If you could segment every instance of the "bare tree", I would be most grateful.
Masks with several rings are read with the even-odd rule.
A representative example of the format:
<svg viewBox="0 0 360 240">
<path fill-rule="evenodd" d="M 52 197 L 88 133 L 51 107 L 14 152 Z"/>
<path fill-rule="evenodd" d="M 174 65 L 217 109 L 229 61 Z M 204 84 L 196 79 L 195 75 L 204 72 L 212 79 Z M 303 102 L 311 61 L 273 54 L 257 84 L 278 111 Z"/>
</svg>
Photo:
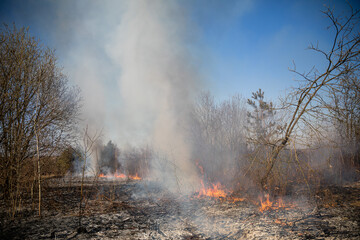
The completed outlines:
<svg viewBox="0 0 360 240">
<path fill-rule="evenodd" d="M 349 16 L 343 17 L 336 17 L 333 10 L 329 8 L 323 12 L 330 20 L 332 24 L 329 28 L 334 32 L 331 48 L 328 51 L 320 49 L 317 45 L 312 45 L 308 48 L 317 52 L 323 56 L 326 62 L 326 67 L 322 70 L 314 68 L 307 73 L 301 73 L 297 71 L 295 67 L 292 71 L 301 77 L 302 83 L 299 87 L 294 89 L 290 96 L 287 107 L 291 109 L 292 114 L 283 135 L 275 144 L 272 149 L 271 160 L 261 180 L 262 187 L 265 189 L 267 184 L 268 178 L 277 160 L 279 154 L 288 143 L 296 128 L 303 124 L 307 125 L 311 127 L 311 119 L 314 113 L 321 111 L 322 102 L 326 100 L 323 93 L 338 85 L 341 78 L 350 72 L 357 71 L 359 67 L 360 42 L 359 25 L 359 11 L 350 7 L 350 12 Z"/>
<path fill-rule="evenodd" d="M 79 212 L 79 222 L 78 220 L 79 226 L 78 231 L 81 232 L 86 231 L 86 229 L 82 227 L 82 223 L 81 221 L 82 219 L 85 200 L 84 186 L 85 174 L 88 158 L 92 155 L 94 151 L 94 147 L 101 136 L 102 132 L 103 131 L 97 132 L 96 132 L 92 135 L 91 136 L 88 129 L 87 125 L 84 129 L 82 142 L 81 147 L 82 151 L 81 156 L 78 157 L 83 161 L 83 164 L 81 170 L 81 186 L 80 191 Z"/>
<path fill-rule="evenodd" d="M 239 169 L 240 157 L 246 149 L 245 125 L 246 119 L 245 100 L 238 95 L 236 95 L 227 100 L 216 103 L 213 97 L 210 93 L 202 93 L 199 97 L 193 110 L 193 120 L 191 132 L 194 146 L 198 146 L 194 150 L 193 156 L 199 164 L 203 167 L 206 174 L 210 181 L 218 181 L 220 180 L 228 182 L 232 181 Z"/>
<path fill-rule="evenodd" d="M 343 177 L 349 177 L 354 176 L 354 172 L 358 169 L 360 169 L 360 86 L 359 71 L 351 72 L 341 77 L 337 85 L 332 87 L 328 92 L 326 98 L 328 101 L 321 103 L 325 110 L 319 113 L 328 121 L 331 122 L 334 133 L 329 142 L 334 150 L 334 153 L 338 155 L 336 162 L 332 162 L 336 165 L 336 169 L 340 182 Z M 323 114 L 324 111 L 327 114 Z"/>
<path fill-rule="evenodd" d="M 34 128 L 36 144 L 36 156 L 37 160 L 38 178 L 38 215 L 41 216 L 41 164 L 40 159 L 39 140 L 39 130 L 37 124 L 36 119 L 34 119 Z M 35 114 L 37 114 L 39 105 L 39 92 L 38 92 L 36 97 L 37 97 L 35 112 Z M 35 176 L 34 177 L 35 179 Z"/>
<path fill-rule="evenodd" d="M 79 100 L 78 91 L 74 88 L 69 87 L 66 77 L 62 74 L 53 51 L 40 45 L 39 41 L 30 35 L 28 29 L 12 27 L 5 25 L 1 28 L 0 39 L 0 134 L 0 178 L 5 198 L 12 201 L 12 207 L 16 206 L 19 195 L 19 181 L 21 169 L 25 160 L 31 159 L 36 155 L 38 145 L 38 159 L 48 156 L 70 139 L 75 122 L 79 107 Z"/>
<path fill-rule="evenodd" d="M 331 101 L 322 103 L 326 109 L 328 109 L 331 119 L 334 119 L 338 129 L 337 129 L 342 139 L 346 140 L 347 143 L 356 142 L 360 142 L 360 125 L 359 127 L 360 119 L 360 85 L 359 72 L 353 72 L 341 77 L 338 87 L 333 87 L 329 93 L 329 97 Z"/>
</svg>

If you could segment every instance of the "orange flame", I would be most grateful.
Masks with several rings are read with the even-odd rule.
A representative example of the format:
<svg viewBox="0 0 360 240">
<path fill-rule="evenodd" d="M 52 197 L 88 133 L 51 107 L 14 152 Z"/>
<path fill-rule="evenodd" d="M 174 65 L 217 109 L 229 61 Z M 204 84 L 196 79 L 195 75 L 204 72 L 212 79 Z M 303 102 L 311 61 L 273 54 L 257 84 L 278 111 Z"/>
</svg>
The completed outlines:
<svg viewBox="0 0 360 240">
<path fill-rule="evenodd" d="M 201 183 L 202 187 L 200 191 L 199 192 L 198 197 L 205 196 L 213 197 L 217 197 L 217 198 L 221 197 L 225 198 L 227 195 L 225 191 L 224 192 L 223 187 L 220 183 L 212 184 L 212 187 L 208 188 L 205 188 L 203 181 L 201 179 Z"/>
<path fill-rule="evenodd" d="M 245 201 L 245 198 L 232 197 L 230 200 L 234 203 L 238 202 L 242 202 Z"/>
<path fill-rule="evenodd" d="M 114 175 L 114 177 L 119 178 L 126 178 L 126 175 L 125 174 L 116 172 Z"/>
<path fill-rule="evenodd" d="M 98 177 L 103 178 L 119 178 L 124 179 L 128 177 L 123 173 L 119 173 L 117 170 L 114 174 L 115 175 L 106 175 L 102 173 L 98 175 Z M 141 180 L 142 178 L 138 176 L 137 172 L 136 175 L 129 175 L 128 178 L 134 180 Z"/>
<path fill-rule="evenodd" d="M 141 180 L 142 178 L 138 176 L 137 172 L 135 176 L 131 175 L 129 175 L 129 178 L 133 180 Z"/>
<path fill-rule="evenodd" d="M 266 194 L 266 201 L 263 202 L 261 197 L 260 199 L 260 206 L 259 211 L 262 212 L 268 210 L 270 210 L 271 209 L 273 204 L 269 199 L 269 194 Z"/>
<path fill-rule="evenodd" d="M 224 190 L 224 188 L 219 182 L 215 184 L 210 184 L 213 186 L 209 187 L 205 187 L 204 182 L 203 180 L 199 180 L 201 181 L 201 189 L 200 189 L 197 197 L 200 198 L 201 196 L 205 196 L 217 198 L 225 198 L 227 195 L 226 190 Z M 200 165 L 198 161 L 195 161 L 196 165 L 200 171 L 202 178 L 206 179 L 205 178 L 204 175 L 204 170 L 202 166 Z"/>
<path fill-rule="evenodd" d="M 279 197 L 278 202 L 278 208 L 285 208 L 286 206 L 281 197 L 280 199 Z"/>
<path fill-rule="evenodd" d="M 262 212 L 270 210 L 287 209 L 289 209 L 295 207 L 294 204 L 285 204 L 281 198 L 278 199 L 277 202 L 271 201 L 270 200 L 269 194 L 266 194 L 266 199 L 264 202 L 262 198 L 260 198 L 260 204 L 259 211 Z"/>
</svg>

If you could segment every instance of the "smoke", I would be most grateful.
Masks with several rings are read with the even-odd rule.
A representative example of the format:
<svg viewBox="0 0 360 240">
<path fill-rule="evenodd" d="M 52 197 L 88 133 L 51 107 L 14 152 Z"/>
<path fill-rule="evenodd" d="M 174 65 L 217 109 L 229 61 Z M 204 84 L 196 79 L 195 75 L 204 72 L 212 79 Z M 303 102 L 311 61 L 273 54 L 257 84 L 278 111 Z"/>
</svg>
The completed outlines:
<svg viewBox="0 0 360 240">
<path fill-rule="evenodd" d="M 80 87 L 83 100 L 82 119 L 83 129 L 88 129 L 88 135 L 93 136 L 103 128 L 103 143 L 111 139 L 121 149 L 124 145 L 139 146 L 149 145 L 155 152 L 150 175 L 166 184 L 169 189 L 183 192 L 192 191 L 200 181 L 197 176 L 196 169 L 192 161 L 199 150 L 199 145 L 188 134 L 192 127 L 189 118 L 192 106 L 195 102 L 194 97 L 203 86 L 202 76 L 209 74 L 209 68 L 204 71 L 201 64 L 206 54 L 206 41 L 199 45 L 206 35 L 206 29 L 200 29 L 202 24 L 206 22 L 218 29 L 222 29 L 249 8 L 251 1 L 219 3 L 215 1 L 183 1 L 171 0 L 163 1 L 155 0 L 149 1 L 141 0 L 121 1 L 109 0 L 99 1 L 79 0 L 75 2 L 69 0 L 50 2 L 44 0 L 32 7 L 28 4 L 26 8 L 21 3 L 21 13 L 34 21 L 33 16 L 40 26 L 50 32 L 46 36 L 56 49 L 59 60 L 70 80 Z M 87 160 L 92 164 L 91 168 L 96 170 L 99 160 L 95 153 Z M 220 163 L 213 154 L 214 162 Z M 211 61 L 211 57 L 207 56 L 207 62 Z"/>
<path fill-rule="evenodd" d="M 165 169 L 166 174 L 155 167 L 153 173 L 170 188 L 174 188 L 176 182 L 177 190 L 184 191 L 191 188 L 194 183 L 198 183 L 193 165 L 190 160 L 192 151 L 188 139 L 187 132 L 189 120 L 189 114 L 194 96 L 200 85 L 200 78 L 197 69 L 196 57 L 191 51 L 194 47 L 196 37 L 188 19 L 188 14 L 177 1 L 145 1 L 139 0 L 122 2 L 110 1 L 103 5 L 93 2 L 86 4 L 82 2 L 78 3 L 78 9 L 89 13 L 75 17 L 76 26 L 73 30 L 75 36 L 67 57 L 69 64 L 65 66 L 76 83 L 82 90 L 84 101 L 83 119 L 85 124 L 89 124 L 89 129 L 97 129 L 104 128 L 104 138 L 112 139 L 120 145 L 127 143 L 135 145 L 150 143 L 158 154 L 165 157 L 156 159 L 170 161 L 172 167 Z M 165 163 L 155 162 L 154 166 Z"/>
<path fill-rule="evenodd" d="M 186 14 L 176 2 L 169 1 L 165 2 L 161 1 L 130 1 L 123 16 L 121 24 L 117 27 L 116 32 L 107 48 L 109 54 L 122 70 L 122 74 L 118 80 L 121 96 L 123 96 L 126 119 L 135 127 L 149 127 L 150 138 L 155 149 L 163 154 L 179 168 L 178 176 L 182 185 L 187 189 L 195 173 L 190 158 L 191 146 L 187 143 L 186 128 L 193 95 L 199 83 L 197 75 L 187 47 L 187 42 L 191 37 L 187 28 L 186 19 Z M 162 172 L 155 172 L 161 175 Z"/>
</svg>

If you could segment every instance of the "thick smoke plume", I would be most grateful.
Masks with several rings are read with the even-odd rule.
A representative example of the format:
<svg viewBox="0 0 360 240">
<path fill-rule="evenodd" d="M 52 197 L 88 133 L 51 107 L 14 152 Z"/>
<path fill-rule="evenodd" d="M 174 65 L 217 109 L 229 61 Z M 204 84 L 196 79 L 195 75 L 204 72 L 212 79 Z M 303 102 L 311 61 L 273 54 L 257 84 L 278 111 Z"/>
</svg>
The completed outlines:
<svg viewBox="0 0 360 240">
<path fill-rule="evenodd" d="M 121 144 L 128 142 L 135 144 L 147 142 L 151 144 L 162 160 L 153 164 L 155 177 L 168 183 L 168 187 L 183 191 L 191 189 L 196 179 L 196 173 L 191 162 L 191 147 L 188 143 L 187 134 L 190 108 L 195 91 L 199 85 L 199 78 L 195 66 L 195 62 L 190 53 L 193 37 L 186 13 L 176 1 L 127 1 L 122 3 L 113 2 L 102 5 L 92 3 L 86 6 L 81 4 L 87 11 L 89 15 L 79 17 L 79 24 L 75 30 L 77 35 L 83 39 L 87 37 L 89 41 L 83 42 L 78 42 L 68 56 L 73 64 L 71 74 L 75 79 L 76 83 L 83 89 L 85 103 L 84 118 L 86 123 L 90 123 L 90 127 L 97 128 L 104 127 L 106 137 L 112 139 Z M 165 169 L 159 170 L 158 165 L 169 166 Z"/>
<path fill-rule="evenodd" d="M 130 1 L 122 18 L 122 23 L 118 26 L 111 42 L 107 48 L 113 60 L 121 67 L 122 71 L 119 81 L 120 90 L 124 100 L 124 109 L 127 118 L 138 127 L 149 125 L 153 145 L 156 150 L 165 154 L 167 158 L 180 168 L 180 173 L 191 173 L 192 166 L 189 161 L 190 157 L 190 147 L 187 143 L 185 133 L 193 91 L 197 85 L 196 76 L 189 53 L 186 49 L 187 28 L 184 14 L 179 6 L 173 2 L 153 1 Z M 184 176 L 184 179 L 189 179 L 189 176 Z"/>
</svg>

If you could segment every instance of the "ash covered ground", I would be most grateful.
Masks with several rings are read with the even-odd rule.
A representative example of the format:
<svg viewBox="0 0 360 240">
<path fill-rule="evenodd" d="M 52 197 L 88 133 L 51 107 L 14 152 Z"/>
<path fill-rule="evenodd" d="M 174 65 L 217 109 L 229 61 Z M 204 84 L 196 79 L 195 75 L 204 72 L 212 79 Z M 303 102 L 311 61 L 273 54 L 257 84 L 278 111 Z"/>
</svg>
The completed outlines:
<svg viewBox="0 0 360 240">
<path fill-rule="evenodd" d="M 268 209 L 261 212 L 256 201 L 248 199 L 233 202 L 229 199 L 205 197 L 175 195 L 159 187 L 156 183 L 147 181 L 121 180 L 106 180 L 94 181 L 88 178 L 85 187 L 86 198 L 83 217 L 79 226 L 79 210 L 80 180 L 53 179 L 48 181 L 44 189 L 42 218 L 36 216 L 36 210 L 31 210 L 32 203 L 28 200 L 24 202 L 19 215 L 12 220 L 7 220 L 4 203 L 1 208 L 1 239 L 359 239 L 360 233 L 359 221 L 360 217 L 360 182 L 339 186 L 330 186 L 318 190 L 311 198 L 299 197 L 292 201 L 292 206 L 275 209 Z"/>
</svg>

